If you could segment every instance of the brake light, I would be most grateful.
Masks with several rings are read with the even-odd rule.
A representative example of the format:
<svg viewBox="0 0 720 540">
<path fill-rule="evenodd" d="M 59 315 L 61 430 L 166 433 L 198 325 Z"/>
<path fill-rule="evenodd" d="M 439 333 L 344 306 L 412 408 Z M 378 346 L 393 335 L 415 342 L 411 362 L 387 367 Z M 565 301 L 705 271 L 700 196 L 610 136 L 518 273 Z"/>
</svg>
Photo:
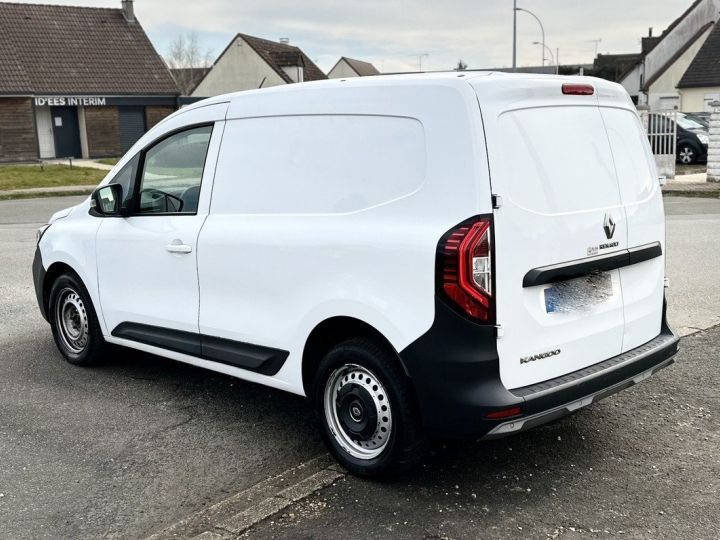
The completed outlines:
<svg viewBox="0 0 720 540">
<path fill-rule="evenodd" d="M 456 308 L 479 323 L 494 324 L 495 313 L 493 295 L 491 215 L 472 219 L 458 226 L 447 233 L 440 242 L 438 253 L 438 290 Z"/>
<path fill-rule="evenodd" d="M 562 86 L 562 93 L 568 95 L 594 95 L 594 87 L 588 84 L 568 83 L 564 83 Z"/>
</svg>

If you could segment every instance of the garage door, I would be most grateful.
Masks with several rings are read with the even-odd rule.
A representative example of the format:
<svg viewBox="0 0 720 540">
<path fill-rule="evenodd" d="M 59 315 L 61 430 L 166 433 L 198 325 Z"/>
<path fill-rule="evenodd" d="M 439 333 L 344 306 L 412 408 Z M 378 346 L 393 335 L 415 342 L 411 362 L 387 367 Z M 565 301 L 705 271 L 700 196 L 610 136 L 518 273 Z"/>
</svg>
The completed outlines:
<svg viewBox="0 0 720 540">
<path fill-rule="evenodd" d="M 120 140 L 123 153 L 127 151 L 146 131 L 145 120 L 145 107 L 119 107 L 119 122 Z"/>
</svg>

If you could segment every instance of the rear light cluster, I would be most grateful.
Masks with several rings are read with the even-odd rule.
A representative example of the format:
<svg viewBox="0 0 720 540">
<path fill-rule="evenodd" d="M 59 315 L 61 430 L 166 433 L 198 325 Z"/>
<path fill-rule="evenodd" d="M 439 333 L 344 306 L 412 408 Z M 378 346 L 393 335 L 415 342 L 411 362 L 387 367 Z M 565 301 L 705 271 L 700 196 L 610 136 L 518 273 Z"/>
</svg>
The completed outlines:
<svg viewBox="0 0 720 540">
<path fill-rule="evenodd" d="M 491 215 L 472 219 L 459 225 L 447 233 L 440 242 L 438 253 L 438 290 L 457 309 L 477 322 L 493 325 L 495 317 L 495 308 L 493 295 L 492 226 Z"/>
</svg>

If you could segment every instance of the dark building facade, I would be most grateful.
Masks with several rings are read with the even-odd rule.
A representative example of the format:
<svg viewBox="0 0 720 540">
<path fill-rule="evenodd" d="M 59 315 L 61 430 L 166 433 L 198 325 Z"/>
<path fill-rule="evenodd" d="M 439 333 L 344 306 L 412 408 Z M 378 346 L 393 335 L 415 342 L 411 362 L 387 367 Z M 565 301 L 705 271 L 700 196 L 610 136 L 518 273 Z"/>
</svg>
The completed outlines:
<svg viewBox="0 0 720 540">
<path fill-rule="evenodd" d="M 158 55 L 135 16 L 132 0 L 123 0 L 120 9 L 0 3 L 0 161 L 6 162 L 69 157 L 90 158 L 120 155 L 132 145 L 143 133 L 177 108 L 179 91 L 162 58 Z"/>
</svg>

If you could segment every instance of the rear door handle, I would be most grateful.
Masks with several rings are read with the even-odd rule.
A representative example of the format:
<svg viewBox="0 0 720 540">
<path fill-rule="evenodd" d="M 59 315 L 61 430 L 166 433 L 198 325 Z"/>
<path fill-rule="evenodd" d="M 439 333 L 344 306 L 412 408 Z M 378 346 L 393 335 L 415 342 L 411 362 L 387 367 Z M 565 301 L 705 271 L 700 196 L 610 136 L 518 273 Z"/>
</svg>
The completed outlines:
<svg viewBox="0 0 720 540">
<path fill-rule="evenodd" d="M 188 245 L 179 243 L 172 242 L 166 246 L 166 250 L 171 253 L 183 254 L 187 254 L 192 252 L 192 247 Z"/>
</svg>

